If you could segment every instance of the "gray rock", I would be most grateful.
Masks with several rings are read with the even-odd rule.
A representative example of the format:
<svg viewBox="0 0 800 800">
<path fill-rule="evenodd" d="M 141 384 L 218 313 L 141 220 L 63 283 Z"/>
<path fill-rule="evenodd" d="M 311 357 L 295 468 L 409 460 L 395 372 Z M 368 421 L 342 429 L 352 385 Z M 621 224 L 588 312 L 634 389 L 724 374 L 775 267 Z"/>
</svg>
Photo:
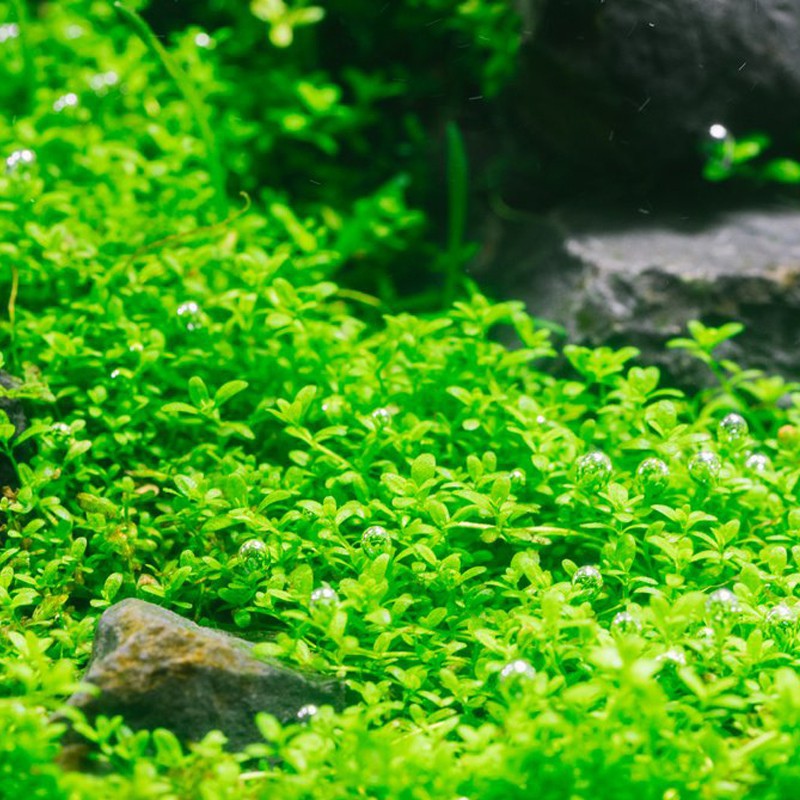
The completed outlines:
<svg viewBox="0 0 800 800">
<path fill-rule="evenodd" d="M 102 616 L 98 624 L 91 661 L 84 680 L 100 689 L 99 694 L 79 693 L 70 698 L 69 704 L 80 708 L 88 717 L 121 715 L 132 729 L 168 728 L 183 741 L 197 741 L 213 729 L 221 730 L 228 737 L 228 746 L 235 751 L 261 739 L 253 717 L 259 712 L 268 712 L 284 722 L 295 719 L 299 710 L 306 705 L 331 705 L 340 709 L 345 703 L 344 686 L 332 681 L 324 682 L 285 667 L 267 663 L 253 656 L 251 643 L 223 632 L 200 626 L 156 605 L 128 598 L 112 606 Z"/>
<path fill-rule="evenodd" d="M 527 31 L 533 32 L 522 51 L 522 75 L 512 100 L 519 109 L 518 140 L 544 146 L 544 153 L 561 154 L 582 171 L 604 171 L 620 180 L 621 175 L 662 174 L 672 179 L 676 166 L 683 165 L 689 171 L 697 169 L 698 149 L 712 124 L 721 122 L 736 134 L 764 131 L 794 149 L 800 124 L 800 0 L 517 0 Z"/>
<path fill-rule="evenodd" d="M 743 364 L 800 380 L 800 210 L 792 208 L 739 209 L 651 213 L 610 207 L 599 202 L 593 208 L 574 207 L 525 222 L 496 224 L 493 251 L 485 250 L 474 268 L 480 278 L 498 287 L 503 295 L 524 300 L 533 315 L 563 324 L 572 340 L 591 344 L 634 345 L 643 351 L 642 360 L 666 367 L 673 377 L 690 384 L 704 384 L 709 377 L 708 370 L 679 352 L 664 350 L 666 340 L 685 334 L 687 321 L 697 318 L 712 326 L 733 320 L 746 324 L 746 331 L 722 349 L 723 354 Z"/>
</svg>

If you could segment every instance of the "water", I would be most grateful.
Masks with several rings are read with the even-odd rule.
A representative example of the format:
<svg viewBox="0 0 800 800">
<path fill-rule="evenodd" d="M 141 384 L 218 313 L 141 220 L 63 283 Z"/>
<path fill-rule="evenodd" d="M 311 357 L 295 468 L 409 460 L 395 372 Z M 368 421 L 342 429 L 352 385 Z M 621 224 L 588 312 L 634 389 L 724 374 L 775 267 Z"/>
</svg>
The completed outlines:
<svg viewBox="0 0 800 800">
<path fill-rule="evenodd" d="M 663 491 L 668 486 L 670 477 L 670 472 L 666 463 L 662 460 L 656 457 L 652 457 L 644 460 L 639 466 L 636 473 L 637 480 L 641 488 L 645 491 L 654 493 Z"/>
<path fill-rule="evenodd" d="M 391 550 L 391 539 L 389 534 L 386 529 L 379 525 L 369 527 L 365 530 L 362 536 L 362 549 L 369 558 L 373 559 Z"/>
<path fill-rule="evenodd" d="M 597 488 L 608 483 L 612 473 L 612 465 L 610 460 L 607 455 L 599 451 L 593 451 L 582 456 L 577 463 L 577 479 L 579 484 L 585 488 Z"/>
<path fill-rule="evenodd" d="M 692 478 L 699 483 L 705 485 L 711 485 L 715 483 L 718 478 L 721 468 L 721 462 L 718 456 L 714 453 L 710 451 L 700 451 L 691 458 L 688 465 L 688 469 Z"/>
<path fill-rule="evenodd" d="M 572 578 L 572 585 L 576 589 L 583 595 L 593 598 L 598 596 L 603 587 L 603 579 L 601 573 L 595 566 L 586 565 L 579 568 L 574 574 Z"/>
<path fill-rule="evenodd" d="M 248 572 L 253 572 L 261 569 L 268 563 L 269 557 L 267 545 L 263 541 L 256 539 L 251 539 L 244 542 L 239 549 L 239 557 L 243 565 Z"/>
</svg>

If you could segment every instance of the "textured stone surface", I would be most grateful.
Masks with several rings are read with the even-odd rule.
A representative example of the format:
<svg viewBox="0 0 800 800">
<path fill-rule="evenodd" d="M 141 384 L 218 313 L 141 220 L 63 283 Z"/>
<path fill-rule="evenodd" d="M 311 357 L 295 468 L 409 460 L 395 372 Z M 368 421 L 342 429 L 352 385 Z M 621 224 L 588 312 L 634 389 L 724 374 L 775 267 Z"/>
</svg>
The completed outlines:
<svg viewBox="0 0 800 800">
<path fill-rule="evenodd" d="M 17 436 L 27 429 L 28 423 L 22 404 L 19 400 L 4 397 L 0 397 L 0 409 L 7 414 Z M 5 455 L 0 454 L 0 490 L 4 487 L 18 488 L 19 480 L 13 465 Z M 6 389 L 13 389 L 20 387 L 20 382 L 4 371 L 0 369 L 0 386 Z M 30 441 L 18 447 L 16 455 L 19 461 L 27 461 L 33 453 L 33 446 Z"/>
<path fill-rule="evenodd" d="M 517 0 L 526 26 L 532 33 L 523 49 L 523 76 L 512 99 L 519 109 L 517 140 L 546 145 L 547 152 L 560 154 L 584 171 L 605 170 L 609 175 L 666 174 L 669 179 L 680 164 L 689 171 L 696 168 L 698 147 L 712 123 L 722 123 L 737 134 L 764 130 L 793 148 L 800 125 L 800 0 Z"/>
<path fill-rule="evenodd" d="M 514 223 L 504 222 L 494 233 L 495 246 L 475 267 L 482 282 L 499 286 L 504 295 L 524 300 L 532 314 L 564 324 L 573 340 L 591 343 L 631 344 L 642 348 L 644 360 L 666 366 L 677 378 L 695 382 L 706 372 L 677 352 L 664 350 L 665 340 L 685 333 L 686 322 L 697 318 L 711 325 L 733 320 L 744 322 L 748 330 L 728 346 L 725 354 L 748 365 L 800 379 L 800 211 L 792 208 L 730 209 L 717 212 L 686 210 L 656 214 L 610 207 L 598 201 L 590 207 L 564 209 L 547 217 Z"/>
<path fill-rule="evenodd" d="M 139 600 L 127 599 L 109 608 L 99 620 L 91 661 L 84 679 L 100 688 L 99 696 L 83 693 L 70 697 L 70 704 L 81 708 L 89 717 L 121 714 L 132 729 L 167 728 L 184 741 L 197 741 L 214 728 L 226 733 L 230 749 L 238 749 L 261 739 L 254 722 L 255 713 L 265 711 L 284 721 L 293 720 L 304 705 L 332 705 L 340 709 L 344 703 L 344 687 L 334 682 L 323 682 L 284 667 L 266 663 L 253 657 L 251 644 L 239 638 L 198 625 L 158 606 Z"/>
</svg>

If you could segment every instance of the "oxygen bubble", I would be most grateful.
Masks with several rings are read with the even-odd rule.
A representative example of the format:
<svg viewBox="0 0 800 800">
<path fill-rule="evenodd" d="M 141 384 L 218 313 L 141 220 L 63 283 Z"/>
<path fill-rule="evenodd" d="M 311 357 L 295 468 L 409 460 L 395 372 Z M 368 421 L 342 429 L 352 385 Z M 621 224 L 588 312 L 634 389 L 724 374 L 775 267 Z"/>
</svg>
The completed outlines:
<svg viewBox="0 0 800 800">
<path fill-rule="evenodd" d="M 611 628 L 613 633 L 619 635 L 633 635 L 641 633 L 642 629 L 642 624 L 633 614 L 628 611 L 621 611 L 615 615 L 612 621 Z"/>
<path fill-rule="evenodd" d="M 721 462 L 718 456 L 714 453 L 710 451 L 700 451 L 691 458 L 688 465 L 688 469 L 691 476 L 695 481 L 704 485 L 709 485 L 715 483 L 718 477 L 721 467 Z"/>
<path fill-rule="evenodd" d="M 198 304 L 193 301 L 187 301 L 179 306 L 176 311 L 177 314 L 181 319 L 184 324 L 187 331 L 195 331 L 203 328 L 203 321 L 202 312 Z"/>
<path fill-rule="evenodd" d="M 56 422 L 51 425 L 51 432 L 55 435 L 59 437 L 67 438 L 71 437 L 72 433 L 69 425 L 63 422 Z"/>
<path fill-rule="evenodd" d="M 115 71 L 109 71 L 108 72 L 96 74 L 90 78 L 89 83 L 92 90 L 99 95 L 103 96 L 107 94 L 109 89 L 114 86 L 119 82 L 119 77 Z"/>
<path fill-rule="evenodd" d="M 392 418 L 391 412 L 385 408 L 377 408 L 371 412 L 371 417 L 377 424 L 382 426 L 390 423 Z"/>
<path fill-rule="evenodd" d="M 114 369 L 110 374 L 110 379 L 112 380 L 116 380 L 120 378 L 120 377 L 124 377 L 122 371 L 119 369 Z"/>
<path fill-rule="evenodd" d="M 252 572 L 261 569 L 267 564 L 269 557 L 267 545 L 263 541 L 256 539 L 251 539 L 244 542 L 239 549 L 239 557 L 242 563 L 248 572 Z"/>
<path fill-rule="evenodd" d="M 601 573 L 596 567 L 590 565 L 586 565 L 579 568 L 574 574 L 572 578 L 572 584 L 581 594 L 589 596 L 591 598 L 596 597 L 602 589 L 603 585 L 603 579 Z"/>
<path fill-rule="evenodd" d="M 84 32 L 83 28 L 79 25 L 75 24 L 71 24 L 66 28 L 65 33 L 65 37 L 69 40 L 73 40 L 83 37 Z"/>
<path fill-rule="evenodd" d="M 389 552 L 391 548 L 391 539 L 389 534 L 386 529 L 379 525 L 368 527 L 363 533 L 362 538 L 362 549 L 369 558 L 373 559 L 384 553 Z"/>
<path fill-rule="evenodd" d="M 587 488 L 592 487 L 598 487 L 606 484 L 610 478 L 612 471 L 612 465 L 610 459 L 603 453 L 599 451 L 594 451 L 584 455 L 578 460 L 577 467 L 577 480 L 580 485 Z"/>
<path fill-rule="evenodd" d="M 307 704 L 300 708 L 297 713 L 296 716 L 297 721 L 302 724 L 308 724 L 313 717 L 318 713 L 318 706 L 311 704 Z"/>
<path fill-rule="evenodd" d="M 330 610 L 338 604 L 339 599 L 336 591 L 329 586 L 324 585 L 313 590 L 310 596 L 310 604 L 312 609 L 317 610 Z"/>
<path fill-rule="evenodd" d="M 745 460 L 745 467 L 752 472 L 761 473 L 768 471 L 771 467 L 771 461 L 766 455 L 759 453 L 753 453 Z"/>
<path fill-rule="evenodd" d="M 719 141 L 724 140 L 730 136 L 728 129 L 723 125 L 719 123 L 716 123 L 711 125 L 708 131 L 710 137 Z"/>
<path fill-rule="evenodd" d="M 213 47 L 214 43 L 213 39 L 205 32 L 199 32 L 195 37 L 194 41 L 195 45 L 201 48 L 209 48 Z"/>
<path fill-rule="evenodd" d="M 499 674 L 499 681 L 500 685 L 505 691 L 515 693 L 519 692 L 524 685 L 532 681 L 536 677 L 536 672 L 530 663 L 523 659 L 517 659 L 510 662 L 503 667 Z"/>
<path fill-rule="evenodd" d="M 547 422 L 547 418 L 543 415 L 537 415 L 536 420 L 537 424 L 541 425 L 545 425 Z"/>
<path fill-rule="evenodd" d="M 785 631 L 793 628 L 797 620 L 796 612 L 784 603 L 780 603 L 771 608 L 766 616 L 766 620 L 769 625 L 774 628 Z"/>
<path fill-rule="evenodd" d="M 747 436 L 749 432 L 749 426 L 743 417 L 736 413 L 731 413 L 727 415 L 718 423 L 717 430 L 718 439 L 722 442 L 733 444 L 743 441 Z"/>
<path fill-rule="evenodd" d="M 130 352 L 142 352 L 144 348 L 143 347 L 142 343 L 138 342 L 134 342 L 128 348 Z"/>
<path fill-rule="evenodd" d="M 719 626 L 726 625 L 733 621 L 741 611 L 741 607 L 738 598 L 728 589 L 722 588 L 711 593 L 706 600 L 706 612 L 709 622 Z"/>
<path fill-rule="evenodd" d="M 24 148 L 12 152 L 6 159 L 6 172 L 9 174 L 15 174 L 20 172 L 26 168 L 32 166 L 36 161 L 36 155 L 34 151 L 30 149 Z"/>
<path fill-rule="evenodd" d="M 674 667 L 686 666 L 687 662 L 686 656 L 683 650 L 676 648 L 671 648 L 655 658 L 656 662 L 662 665 Z"/>
<path fill-rule="evenodd" d="M 645 491 L 658 492 L 662 491 L 667 487 L 670 477 L 670 472 L 666 463 L 662 460 L 653 456 L 642 461 L 637 470 L 636 476 L 640 485 Z"/>
<path fill-rule="evenodd" d="M 4 43 L 9 40 L 18 38 L 20 33 L 19 26 L 15 23 L 9 23 L 7 24 L 0 25 L 0 44 Z"/>
<path fill-rule="evenodd" d="M 516 468 L 509 473 L 509 478 L 512 484 L 512 485 L 523 486 L 526 484 L 527 477 L 525 471 L 519 468 Z"/>
<path fill-rule="evenodd" d="M 57 114 L 68 108 L 75 108 L 79 103 L 79 99 L 76 93 L 70 92 L 56 99 L 53 104 L 53 109 Z"/>
</svg>

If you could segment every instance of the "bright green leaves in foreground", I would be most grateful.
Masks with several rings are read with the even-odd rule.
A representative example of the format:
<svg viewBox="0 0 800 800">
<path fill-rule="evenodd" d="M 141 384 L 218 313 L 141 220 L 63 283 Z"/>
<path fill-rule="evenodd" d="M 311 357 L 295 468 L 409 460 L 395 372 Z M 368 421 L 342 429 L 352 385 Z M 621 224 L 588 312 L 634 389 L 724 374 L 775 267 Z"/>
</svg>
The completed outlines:
<svg viewBox="0 0 800 800">
<path fill-rule="evenodd" d="M 119 27 L 99 33 L 68 4 L 52 6 L 31 29 L 31 41 L 41 43 L 31 115 L 0 116 L 0 143 L 11 164 L 0 176 L 0 298 L 13 309 L 0 328 L 4 366 L 24 381 L 5 393 L 26 402 L 36 454 L 19 468 L 21 487 L 0 498 L 0 786 L 7 797 L 404 798 L 786 798 L 799 792 L 798 587 L 800 583 L 800 402 L 795 386 L 720 361 L 716 349 L 739 328 L 695 326 L 675 343 L 703 361 L 719 377 L 719 388 L 692 399 L 662 384 L 659 370 L 635 363 L 636 351 L 566 347 L 561 354 L 516 304 L 493 304 L 477 294 L 430 318 L 377 314 L 369 298 L 334 282 L 348 259 L 370 257 L 355 229 L 403 240 L 380 222 L 397 198 L 358 207 L 355 222 L 341 209 L 308 216 L 271 197 L 220 226 L 206 217 L 214 195 L 184 99 L 156 76 L 141 44 Z M 355 703 L 341 715 L 322 708 L 287 726 L 261 716 L 262 741 L 243 753 L 227 753 L 217 733 L 186 749 L 165 731 L 131 733 L 119 719 L 74 723 L 96 746 L 99 770 L 92 776 L 64 773 L 54 761 L 64 724 L 53 720 L 88 660 L 97 615 L 124 596 L 146 599 L 255 640 L 260 654 L 348 681 Z M 11 77 L 0 88 L 10 102 L 20 99 L 21 43 L 11 36 L 0 48 Z M 522 346 L 510 351 L 493 338 L 499 326 L 511 327 Z M 0 447 L 8 447 L 8 422 L 2 417 Z M 107 23 L 113 14 L 100 3 L 94 11 Z"/>
</svg>

